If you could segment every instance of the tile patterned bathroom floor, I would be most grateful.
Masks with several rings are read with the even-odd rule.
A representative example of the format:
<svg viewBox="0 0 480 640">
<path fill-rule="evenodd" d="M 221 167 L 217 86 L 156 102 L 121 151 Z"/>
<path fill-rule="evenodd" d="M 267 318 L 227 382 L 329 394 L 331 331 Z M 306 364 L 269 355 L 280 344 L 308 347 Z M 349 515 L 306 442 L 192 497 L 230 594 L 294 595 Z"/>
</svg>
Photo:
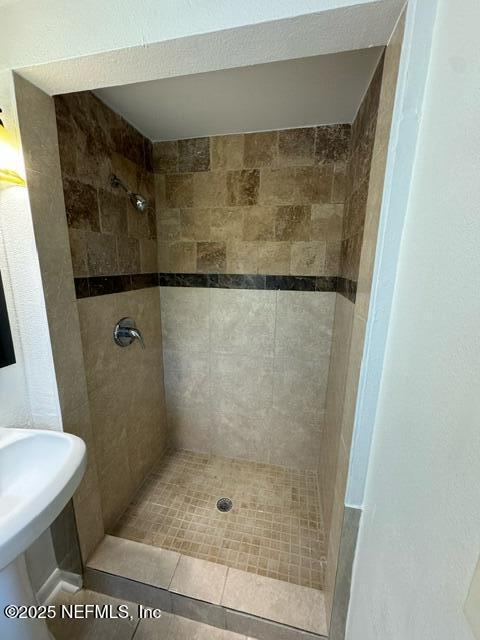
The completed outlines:
<svg viewBox="0 0 480 640">
<path fill-rule="evenodd" d="M 326 560 L 324 533 L 316 473 L 312 471 L 298 471 L 271 465 L 180 450 L 169 452 L 147 479 L 111 533 L 117 536 L 175 551 L 253 573 L 323 590 Z M 218 512 L 215 502 L 222 497 L 230 497 L 233 502 L 233 509 L 226 513 Z"/>
</svg>

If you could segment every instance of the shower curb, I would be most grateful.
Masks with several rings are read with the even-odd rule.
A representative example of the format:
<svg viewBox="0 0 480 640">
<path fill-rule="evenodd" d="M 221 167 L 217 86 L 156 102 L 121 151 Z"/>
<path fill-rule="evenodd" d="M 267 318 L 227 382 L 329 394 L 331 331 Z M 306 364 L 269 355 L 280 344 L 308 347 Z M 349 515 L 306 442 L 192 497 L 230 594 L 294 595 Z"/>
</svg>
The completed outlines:
<svg viewBox="0 0 480 640">
<path fill-rule="evenodd" d="M 216 627 L 263 640 L 327 640 L 327 636 L 317 634 L 229 608 L 197 599 L 162 588 L 86 566 L 84 576 L 84 588 L 104 594 L 139 604 L 146 607 L 158 608 L 167 613 L 171 613 Z"/>
</svg>

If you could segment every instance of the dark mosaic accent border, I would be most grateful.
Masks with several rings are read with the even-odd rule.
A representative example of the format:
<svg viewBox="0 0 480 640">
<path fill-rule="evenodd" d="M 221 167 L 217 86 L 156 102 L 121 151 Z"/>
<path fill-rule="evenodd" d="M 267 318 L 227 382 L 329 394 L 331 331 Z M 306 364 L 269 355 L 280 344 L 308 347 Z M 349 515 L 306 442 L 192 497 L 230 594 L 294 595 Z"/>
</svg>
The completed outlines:
<svg viewBox="0 0 480 640">
<path fill-rule="evenodd" d="M 158 286 L 158 273 L 149 273 L 147 274 L 135 274 L 74 278 L 76 294 L 76 299 L 117 293 L 145 288 Z"/>
<path fill-rule="evenodd" d="M 216 288 L 239 289 L 270 290 L 320 291 L 331 292 L 336 292 L 336 277 L 296 276 L 285 276 L 250 274 L 183 274 L 161 273 L 159 277 L 159 286 Z"/>
<path fill-rule="evenodd" d="M 356 299 L 357 286 L 357 282 L 352 280 L 341 277 L 337 277 L 337 293 L 338 293 L 348 299 L 354 304 Z"/>
<path fill-rule="evenodd" d="M 278 290 L 332 292 L 338 291 L 350 299 L 354 283 L 341 278 L 325 276 L 290 276 L 247 274 L 191 274 L 169 273 L 150 273 L 146 274 L 138 274 L 75 278 L 76 298 L 82 298 L 110 294 L 158 286 L 169 287 L 188 287 L 213 288 L 263 290 Z M 339 288 L 340 281 L 342 288 L 341 292 Z"/>
</svg>

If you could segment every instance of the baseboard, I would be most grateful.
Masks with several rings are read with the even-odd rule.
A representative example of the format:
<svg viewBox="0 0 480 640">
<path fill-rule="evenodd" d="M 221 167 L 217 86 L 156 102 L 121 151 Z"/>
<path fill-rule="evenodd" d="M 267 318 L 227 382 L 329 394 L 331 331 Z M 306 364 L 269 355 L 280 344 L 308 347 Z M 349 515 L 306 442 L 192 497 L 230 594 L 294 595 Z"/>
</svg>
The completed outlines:
<svg viewBox="0 0 480 640">
<path fill-rule="evenodd" d="M 81 575 L 56 568 L 49 577 L 43 584 L 37 592 L 36 596 L 39 604 L 48 604 L 54 599 L 58 592 L 62 590 L 70 593 L 74 593 L 81 589 L 83 584 L 83 580 Z"/>
</svg>

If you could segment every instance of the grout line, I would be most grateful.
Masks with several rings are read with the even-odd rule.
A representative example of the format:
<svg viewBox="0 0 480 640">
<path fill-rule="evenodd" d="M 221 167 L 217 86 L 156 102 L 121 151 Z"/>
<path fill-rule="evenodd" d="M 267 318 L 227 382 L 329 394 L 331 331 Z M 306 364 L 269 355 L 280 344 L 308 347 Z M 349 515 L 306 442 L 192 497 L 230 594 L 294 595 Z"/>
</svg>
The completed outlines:
<svg viewBox="0 0 480 640">
<path fill-rule="evenodd" d="M 224 583 L 221 596 L 220 599 L 220 606 L 224 606 L 223 603 L 223 599 L 225 591 L 227 581 L 229 576 L 230 569 L 231 568 L 227 566 L 227 571 L 226 571 Z"/>
<path fill-rule="evenodd" d="M 183 554 L 177 552 L 179 556 L 176 563 L 174 571 L 173 570 L 172 576 L 168 585 L 167 589 L 170 593 L 170 588 L 174 578 L 179 565 L 181 559 L 183 555 Z"/>
</svg>

